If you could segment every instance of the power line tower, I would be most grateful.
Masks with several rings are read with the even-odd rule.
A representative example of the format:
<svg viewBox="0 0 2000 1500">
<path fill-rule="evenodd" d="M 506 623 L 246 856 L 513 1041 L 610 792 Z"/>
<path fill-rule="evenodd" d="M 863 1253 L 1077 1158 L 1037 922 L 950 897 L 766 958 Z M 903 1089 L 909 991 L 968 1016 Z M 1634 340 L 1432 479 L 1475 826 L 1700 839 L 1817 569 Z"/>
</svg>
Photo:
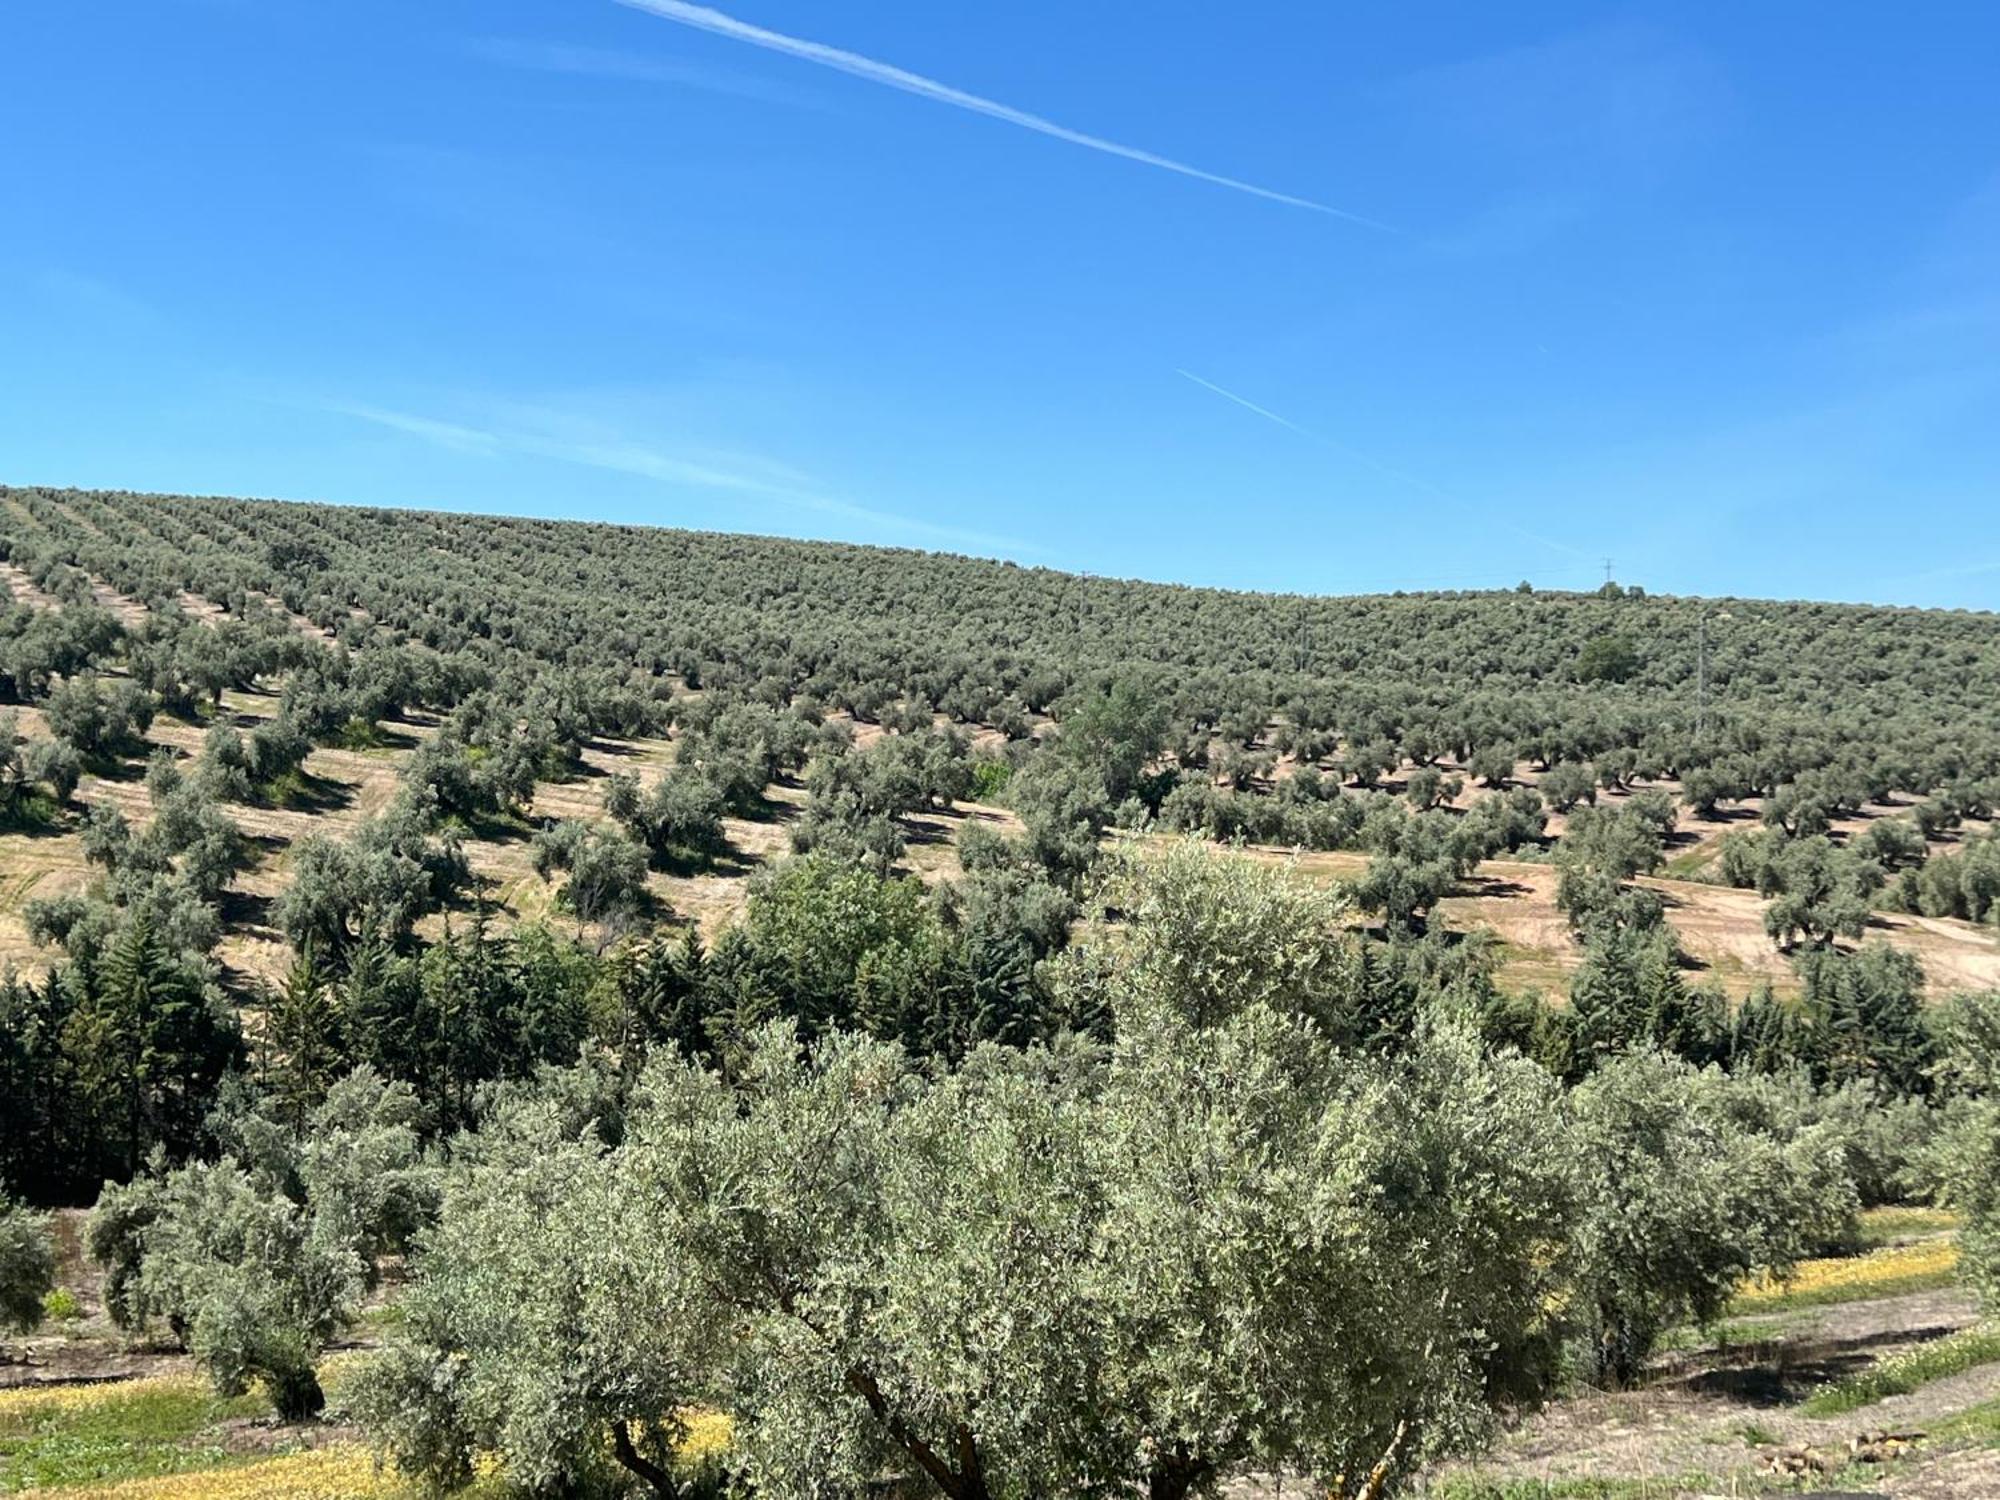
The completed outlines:
<svg viewBox="0 0 2000 1500">
<path fill-rule="evenodd" d="M 1712 610 L 1705 606 L 1698 617 L 1697 684 L 1697 716 L 1696 731 L 1698 744 L 1705 738 L 1708 717 L 1709 691 L 1708 629 Z M 1733 621 L 1734 614 L 1726 609 L 1712 611 L 1717 621 Z"/>
</svg>

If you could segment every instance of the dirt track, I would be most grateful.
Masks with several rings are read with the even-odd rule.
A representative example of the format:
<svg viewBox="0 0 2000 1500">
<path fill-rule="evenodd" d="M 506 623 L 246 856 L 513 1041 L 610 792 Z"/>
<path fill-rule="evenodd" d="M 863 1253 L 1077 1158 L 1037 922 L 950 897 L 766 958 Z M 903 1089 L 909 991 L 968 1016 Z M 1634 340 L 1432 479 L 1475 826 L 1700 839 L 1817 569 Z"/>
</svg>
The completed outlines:
<svg viewBox="0 0 2000 1500">
<path fill-rule="evenodd" d="M 1772 1343 L 1700 1348 L 1668 1359 L 1653 1383 L 1637 1391 L 1588 1394 L 1553 1404 L 1505 1435 L 1475 1471 L 1492 1480 L 1697 1479 L 1714 1493 L 1727 1493 L 1774 1454 L 1802 1447 L 1843 1455 L 1850 1439 L 1863 1432 L 1918 1432 L 1968 1407 L 2000 1397 L 2000 1365 L 1985 1365 L 1836 1417 L 1799 1416 L 1796 1406 L 1815 1387 L 1864 1368 L 1879 1359 L 1944 1336 L 1977 1320 L 1970 1296 L 1954 1288 L 1739 1321 L 1733 1330 L 1763 1324 L 1772 1328 Z M 1884 1493 L 1963 1500 L 1997 1493 L 1987 1487 L 2000 1454 L 1973 1450 L 1922 1455 L 1870 1485 Z"/>
</svg>

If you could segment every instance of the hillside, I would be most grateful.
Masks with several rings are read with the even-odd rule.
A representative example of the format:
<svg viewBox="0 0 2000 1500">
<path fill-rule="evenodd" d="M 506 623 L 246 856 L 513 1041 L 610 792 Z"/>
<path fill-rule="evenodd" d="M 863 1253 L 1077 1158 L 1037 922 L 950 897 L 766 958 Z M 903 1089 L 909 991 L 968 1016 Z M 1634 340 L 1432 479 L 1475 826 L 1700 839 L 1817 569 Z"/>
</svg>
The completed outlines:
<svg viewBox="0 0 2000 1500">
<path fill-rule="evenodd" d="M 206 499 L 0 490 L 0 1182 L 52 1216 L 0 1201 L 0 1318 L 23 1333 L 0 1389 L 0 1481 L 111 1495 L 516 1493 L 723 1494 L 743 1474 L 776 1494 L 832 1441 L 855 1494 L 890 1476 L 975 1500 L 1067 1489 L 1088 1468 L 1114 1493 L 1271 1495 L 1309 1475 L 1339 1496 L 1692 1495 L 1861 1478 L 1957 1500 L 1989 1483 L 1996 1370 L 1992 1096 L 2000 947 L 2000 620 L 1988 616 L 1603 591 L 1305 599 L 1130 584 L 943 556 L 629 528 Z M 952 1425 L 949 1459 L 893 1403 L 908 1399 Z"/>
<path fill-rule="evenodd" d="M 1722 835 L 1760 812 L 1794 763 L 1867 761 L 1859 797 L 1830 809 L 1829 832 L 1848 843 L 1947 779 L 1991 763 L 2000 706 L 2000 622 L 1988 616 L 1828 605 L 1505 593 L 1326 599 L 1247 595 L 1087 578 L 939 555 L 620 527 L 258 502 L 14 489 L 0 491 L 1 576 L 17 602 L 34 610 L 98 609 L 142 636 L 181 623 L 216 633 L 295 634 L 274 670 L 229 670 L 211 702 L 157 720 L 116 766 L 83 777 L 78 803 L 112 802 L 138 825 L 151 813 L 137 763 L 163 747 L 192 763 L 214 722 L 248 733 L 281 714 L 287 680 L 320 653 L 390 659 L 416 689 L 354 747 L 313 747 L 289 796 L 231 805 L 253 855 L 230 885 L 219 955 L 239 984 L 278 977 L 290 958 L 268 908 L 289 882 L 293 848 L 310 833 L 345 836 L 388 806 L 412 751 L 444 722 L 458 678 L 521 687 L 544 670 L 599 684 L 610 703 L 567 707 L 598 716 L 559 777 L 538 779 L 511 815 L 461 830 L 475 883 L 452 904 L 509 920 L 561 918 L 529 859 L 529 834 L 553 819 L 601 820 L 604 782 L 619 770 L 652 784 L 677 755 L 672 707 L 720 694 L 800 703 L 865 747 L 913 699 L 988 755 L 1016 752 L 1051 732 L 1048 710 L 1101 672 L 1157 681 L 1183 759 L 1266 801 L 1302 763 L 1337 768 L 1358 742 L 1388 747 L 1371 785 L 1395 793 L 1421 765 L 1473 782 L 1452 799 L 1460 813 L 1496 794 L 1468 772 L 1485 739 L 1510 743 L 1509 786 L 1534 788 L 1565 755 L 1631 758 L 1635 774 L 1603 789 L 1609 806 L 1642 784 L 1684 790 L 1666 756 L 1699 741 L 1735 759 L 1778 763 L 1738 774 L 1706 819 L 1681 809 L 1657 887 L 1697 974 L 1739 997 L 1761 984 L 1796 988 L 1752 893 L 1664 877 L 1711 876 Z M 1503 982 L 1561 993 L 1582 952 L 1556 905 L 1551 867 L 1497 858 L 1438 909 L 1448 925 L 1498 934 Z M 726 826 L 727 856 L 700 870 L 654 870 L 647 878 L 658 912 L 712 934 L 741 907 L 749 876 L 788 850 L 787 828 L 807 800 L 800 767 L 770 782 Z M 0 835 L 8 876 L 0 901 L 0 957 L 19 966 L 48 962 L 21 920 L 26 902 L 82 890 L 91 880 L 77 832 L 58 826 Z M 2000 953 L 1989 933 L 1953 915 L 1878 912 L 1870 930 L 1918 955 L 1945 988 L 2000 980 Z M 905 867 L 933 879 L 958 872 L 951 835 L 967 816 L 1006 829 L 1013 815 L 959 799 L 942 813 L 907 813 Z M 1578 681 L 1586 652 L 1609 637 L 1633 648 L 1623 680 Z M 1363 851 L 1309 856 L 1307 871 L 1352 880 L 1367 864 Z M 1979 806 L 1928 844 L 1943 854 L 1983 833 Z M 1296 843 L 1210 814 L 1196 830 Z M 1705 652 L 1707 721 L 1697 725 L 1699 661 Z M 47 733 L 32 705 L 19 718 L 30 740 Z"/>
</svg>

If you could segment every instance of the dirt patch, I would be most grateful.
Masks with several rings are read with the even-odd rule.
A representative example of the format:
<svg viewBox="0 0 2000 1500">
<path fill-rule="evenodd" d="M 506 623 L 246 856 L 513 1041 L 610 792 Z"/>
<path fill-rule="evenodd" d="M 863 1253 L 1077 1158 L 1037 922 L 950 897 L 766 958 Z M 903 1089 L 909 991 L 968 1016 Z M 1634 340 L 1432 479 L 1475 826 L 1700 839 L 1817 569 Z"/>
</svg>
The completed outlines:
<svg viewBox="0 0 2000 1500">
<path fill-rule="evenodd" d="M 0 580 L 16 602 L 38 608 L 57 610 L 61 609 L 61 602 L 40 588 L 20 566 L 10 561 L 0 561 Z"/>
<path fill-rule="evenodd" d="M 305 638 L 322 644 L 339 638 L 336 631 L 322 628 L 306 617 L 293 611 L 278 597 L 259 590 L 249 590 L 245 597 L 262 605 L 275 617 L 284 621 Z M 348 612 L 351 619 L 366 620 L 366 613 L 356 608 L 350 608 Z"/>
<path fill-rule="evenodd" d="M 1437 918 L 1454 931 L 1489 928 L 1504 943 L 1501 982 L 1513 987 L 1563 991 L 1584 954 L 1555 903 L 1557 871 L 1546 863 L 1493 859 L 1480 865 L 1458 893 L 1439 902 Z M 1764 902 L 1756 892 L 1690 881 L 1648 877 L 1639 882 L 1661 894 L 1669 923 L 1694 966 L 1689 981 L 1714 984 L 1738 1000 L 1766 984 L 1781 995 L 1797 993 L 1797 974 L 1763 927 Z M 1867 933 L 1914 954 L 1923 965 L 1930 994 L 2000 986 L 2000 943 L 1989 929 L 1957 920 L 1877 913 Z M 1243 852 L 1263 860 L 1288 863 L 1314 879 L 1351 882 L 1366 870 L 1368 856 L 1348 851 L 1295 853 L 1266 846 L 1247 846 Z"/>
</svg>

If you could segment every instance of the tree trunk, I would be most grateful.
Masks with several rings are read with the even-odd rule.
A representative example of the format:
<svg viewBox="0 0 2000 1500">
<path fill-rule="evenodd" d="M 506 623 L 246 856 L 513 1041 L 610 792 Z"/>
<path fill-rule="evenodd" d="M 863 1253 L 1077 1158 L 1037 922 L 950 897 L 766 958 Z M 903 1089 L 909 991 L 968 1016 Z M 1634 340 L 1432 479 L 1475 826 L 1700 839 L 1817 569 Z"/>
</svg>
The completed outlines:
<svg viewBox="0 0 2000 1500">
<path fill-rule="evenodd" d="M 847 1384 L 863 1400 L 894 1441 L 903 1449 L 950 1500 L 990 1500 L 976 1436 L 967 1424 L 957 1424 L 954 1434 L 958 1463 L 956 1468 L 919 1436 L 892 1410 L 871 1373 L 859 1368 L 848 1371 Z"/>
<path fill-rule="evenodd" d="M 300 1367 L 272 1371 L 266 1377 L 266 1384 L 275 1412 L 284 1421 L 304 1421 L 318 1417 L 325 1408 L 325 1395 L 312 1367 L 308 1364 Z"/>
<path fill-rule="evenodd" d="M 619 1463 L 651 1487 L 657 1494 L 670 1500 L 677 1500 L 679 1488 L 668 1472 L 639 1453 L 632 1442 L 628 1424 L 622 1420 L 612 1425 L 614 1453 Z"/>
<path fill-rule="evenodd" d="M 1208 1477 L 1212 1465 L 1191 1455 L 1185 1443 L 1176 1441 L 1171 1450 L 1156 1458 L 1148 1470 L 1147 1491 L 1148 1500 L 1183 1500 L 1197 1485 Z"/>
</svg>

